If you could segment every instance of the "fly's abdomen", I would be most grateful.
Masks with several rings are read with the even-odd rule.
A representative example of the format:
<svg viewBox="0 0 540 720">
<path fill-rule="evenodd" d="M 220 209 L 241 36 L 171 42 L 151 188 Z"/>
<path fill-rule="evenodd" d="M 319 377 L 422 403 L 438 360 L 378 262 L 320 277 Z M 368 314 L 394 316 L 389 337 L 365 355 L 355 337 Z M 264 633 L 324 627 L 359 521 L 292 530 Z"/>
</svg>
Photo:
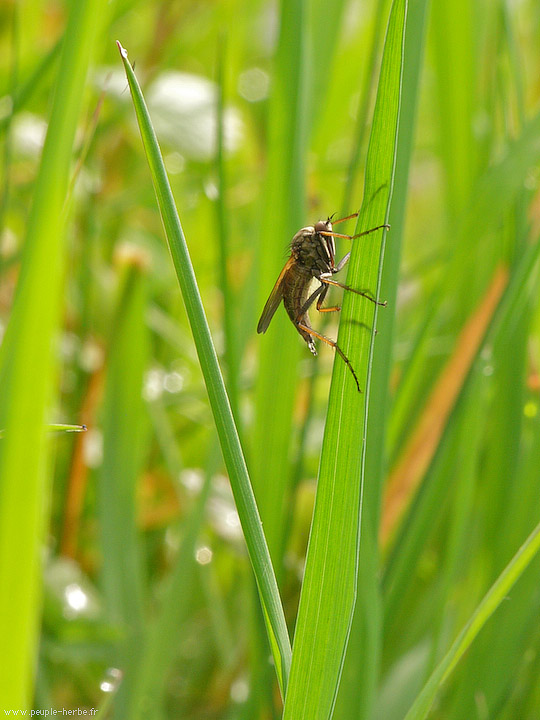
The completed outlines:
<svg viewBox="0 0 540 720">
<path fill-rule="evenodd" d="M 313 339 L 311 335 L 297 324 L 300 323 L 308 328 L 312 328 L 307 311 L 301 312 L 309 296 L 311 282 L 313 278 L 310 272 L 296 268 L 294 273 L 289 273 L 287 291 L 284 295 L 283 299 L 285 308 L 291 320 L 294 324 L 298 331 L 310 348 L 314 353 Z"/>
</svg>

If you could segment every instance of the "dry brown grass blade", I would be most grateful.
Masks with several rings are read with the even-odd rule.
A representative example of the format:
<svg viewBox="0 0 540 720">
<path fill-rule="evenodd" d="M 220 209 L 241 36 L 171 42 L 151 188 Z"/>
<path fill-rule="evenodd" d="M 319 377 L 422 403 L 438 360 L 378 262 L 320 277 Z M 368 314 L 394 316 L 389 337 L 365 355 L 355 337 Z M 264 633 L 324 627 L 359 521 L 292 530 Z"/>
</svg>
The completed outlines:
<svg viewBox="0 0 540 720">
<path fill-rule="evenodd" d="M 454 351 L 442 371 L 425 405 L 414 430 L 411 435 L 388 478 L 385 489 L 380 534 L 381 545 L 385 546 L 396 527 L 432 460 L 449 417 L 457 399 L 508 281 L 508 271 L 506 267 L 499 266 L 484 297 L 463 328 L 457 340 Z"/>
</svg>

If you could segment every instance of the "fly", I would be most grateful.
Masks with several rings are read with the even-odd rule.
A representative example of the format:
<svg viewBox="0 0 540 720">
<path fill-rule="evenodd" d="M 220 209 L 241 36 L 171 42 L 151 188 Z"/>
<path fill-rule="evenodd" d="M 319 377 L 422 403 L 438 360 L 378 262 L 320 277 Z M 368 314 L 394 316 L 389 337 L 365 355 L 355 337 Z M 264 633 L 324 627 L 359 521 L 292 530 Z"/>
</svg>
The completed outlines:
<svg viewBox="0 0 540 720">
<path fill-rule="evenodd" d="M 317 355 L 314 337 L 333 347 L 348 367 L 355 381 L 358 391 L 361 392 L 357 375 L 348 358 L 335 341 L 318 332 L 312 328 L 308 314 L 309 307 L 317 300 L 316 307 L 319 312 L 330 312 L 342 310 L 340 306 L 322 307 L 330 285 L 338 287 L 365 297 L 377 305 L 386 306 L 386 302 L 379 302 L 371 293 L 354 289 L 333 279 L 334 275 L 342 270 L 350 258 L 350 252 L 346 254 L 342 260 L 335 264 L 335 237 L 352 240 L 390 226 L 385 224 L 352 236 L 333 232 L 333 226 L 358 216 L 358 212 L 333 222 L 330 216 L 326 221 L 320 220 L 313 226 L 304 227 L 296 233 L 291 242 L 291 254 L 278 278 L 262 312 L 257 328 L 257 333 L 265 333 L 282 299 L 289 317 L 313 354 Z M 314 291 L 310 292 L 310 286 L 313 279 L 318 280 L 320 284 Z"/>
</svg>

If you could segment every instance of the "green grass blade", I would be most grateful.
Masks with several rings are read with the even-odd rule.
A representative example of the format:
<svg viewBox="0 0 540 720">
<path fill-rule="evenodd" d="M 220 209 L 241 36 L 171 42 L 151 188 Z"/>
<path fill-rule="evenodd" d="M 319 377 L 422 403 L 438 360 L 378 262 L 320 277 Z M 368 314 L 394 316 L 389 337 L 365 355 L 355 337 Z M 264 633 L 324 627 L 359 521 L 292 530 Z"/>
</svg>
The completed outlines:
<svg viewBox="0 0 540 720">
<path fill-rule="evenodd" d="M 144 645 L 134 657 L 137 664 L 137 681 L 134 685 L 130 700 L 131 712 L 127 715 L 134 720 L 158 718 L 162 717 L 163 697 L 169 675 L 170 667 L 182 638 L 182 627 L 192 595 L 196 568 L 195 547 L 204 518 L 204 513 L 211 487 L 211 482 L 219 457 L 219 452 L 213 436 L 212 447 L 209 451 L 205 481 L 195 505 L 186 523 L 181 546 L 176 557 L 173 570 L 169 576 L 159 612 L 148 626 Z"/>
<path fill-rule="evenodd" d="M 226 59 L 226 43 L 223 37 L 219 41 L 216 78 L 218 89 L 216 120 L 217 131 L 215 164 L 218 186 L 218 196 L 216 202 L 217 233 L 219 262 L 218 270 L 223 303 L 224 355 L 228 393 L 233 411 L 237 422 L 239 417 L 238 408 L 238 384 L 239 362 L 238 353 L 241 346 L 234 340 L 237 336 L 233 301 L 234 297 L 230 281 L 227 261 L 230 247 L 229 216 L 227 209 L 227 183 L 224 130 Z"/>
<path fill-rule="evenodd" d="M 406 720 L 420 720 L 426 717 L 438 691 L 469 647 L 484 625 L 506 597 L 509 591 L 523 574 L 529 564 L 540 549 L 540 524 L 536 527 L 504 570 L 484 598 L 466 625 L 455 640 L 451 648 L 432 674 L 406 716 Z"/>
<path fill-rule="evenodd" d="M 478 271 L 486 272 L 485 268 L 493 264 L 494 253 L 488 247 L 493 244 L 490 233 L 494 231 L 522 188 L 528 173 L 540 160 L 540 147 L 537 140 L 540 129 L 540 113 L 527 122 L 519 136 L 510 143 L 502 159 L 491 166 L 478 178 L 458 228 L 459 247 L 466 246 L 474 236 L 477 248 L 484 247 L 486 251 L 477 257 L 489 258 L 490 263 L 483 263 Z M 420 407 L 419 398 L 422 387 L 426 388 L 426 366 L 429 351 L 426 347 L 442 305 L 449 296 L 457 297 L 455 278 L 465 266 L 459 264 L 459 257 L 454 257 L 451 265 L 442 280 L 443 286 L 426 306 L 426 319 L 412 357 L 400 383 L 389 425 L 389 443 L 391 451 L 395 451 L 404 429 L 411 426 L 411 413 Z M 484 285 L 477 281 L 469 286 L 479 294 L 481 288 L 485 288 L 488 281 L 487 277 Z M 467 300 L 469 305 L 474 299 L 469 296 Z"/>
<path fill-rule="evenodd" d="M 52 342 L 58 328 L 64 260 L 65 215 L 64 210 L 73 144 L 98 17 L 103 15 L 105 3 L 100 0 L 82 0 L 72 5 L 65 36 L 55 94 L 39 174 L 33 194 L 33 204 L 27 221 L 26 238 L 17 290 L 0 357 L 0 427 L 5 428 L 5 437 L 0 446 L 0 585 L 3 589 L 0 599 L 0 636 L 2 640 L 4 661 L 0 670 L 0 696 L 6 708 L 21 709 L 28 706 L 33 679 L 40 603 L 39 560 L 46 521 L 44 508 L 48 507 L 47 451 L 49 446 L 44 437 L 46 413 L 51 400 L 55 370 Z"/>
<path fill-rule="evenodd" d="M 0 118 L 0 133 L 5 131 L 16 114 L 25 107 L 34 93 L 38 90 L 57 59 L 62 45 L 61 41 L 58 41 L 39 62 L 34 70 L 26 80 L 17 87 L 12 99 L 12 103 L 11 112 L 5 115 Z"/>
<path fill-rule="evenodd" d="M 211 405 L 238 512 L 259 590 L 279 682 L 283 693 L 286 687 L 290 663 L 290 645 L 282 607 L 273 569 L 240 443 L 194 274 L 187 246 L 163 163 L 159 147 L 138 82 L 128 61 L 126 51 L 118 45 L 128 80 L 138 121 L 171 254 L 181 289 Z"/>
<path fill-rule="evenodd" d="M 404 54 L 403 87 L 394 188 L 389 220 L 391 227 L 381 282 L 381 297 L 388 301 L 388 308 L 380 312 L 377 326 L 378 334 L 374 349 L 370 404 L 370 432 L 366 453 L 366 474 L 375 481 L 366 490 L 366 499 L 373 512 L 374 525 L 378 523 L 380 497 L 371 498 L 371 493 L 380 494 L 385 471 L 385 451 L 389 386 L 392 364 L 394 332 L 396 322 L 397 294 L 401 257 L 402 241 L 405 228 L 405 217 L 409 179 L 409 169 L 413 152 L 415 123 L 426 27 L 427 0 L 409 0 Z"/>
<path fill-rule="evenodd" d="M 376 692 L 382 639 L 380 618 L 382 614 L 378 570 L 379 557 L 378 536 L 378 523 L 381 491 L 385 470 L 385 448 L 388 408 L 390 403 L 389 386 L 392 365 L 397 303 L 397 291 L 409 178 L 409 169 L 412 157 L 418 93 L 423 63 L 427 0 L 409 0 L 404 51 L 403 82 L 394 188 L 390 212 L 391 242 L 387 245 L 381 284 L 381 297 L 388 301 L 388 308 L 379 314 L 377 341 L 374 348 L 369 411 L 370 423 L 367 437 L 365 474 L 370 482 L 366 484 L 362 511 L 363 530 L 359 564 L 358 597 L 335 714 L 336 718 L 349 718 L 352 708 L 358 708 L 358 717 L 371 717 L 371 707 Z M 366 541 L 368 531 L 374 536 Z"/>
<path fill-rule="evenodd" d="M 483 217 L 483 222 L 475 234 L 489 230 L 497 214 L 488 211 L 488 204 L 505 209 L 509 199 L 514 197 L 525 180 L 530 164 L 538 160 L 538 144 L 533 141 L 540 130 L 540 116 L 537 115 L 527 123 L 521 136 L 511 144 L 505 157 L 486 172 L 477 183 L 478 192 L 473 193 L 470 209 L 466 213 L 465 222 L 472 232 L 474 218 Z M 442 503 L 440 492 L 444 493 L 444 480 L 438 472 L 434 475 L 440 479 L 425 489 L 415 510 L 416 520 L 396 536 L 387 564 L 383 581 L 385 588 L 385 614 L 389 623 L 398 618 L 396 612 L 410 579 L 411 569 L 425 544 L 427 534 L 434 521 L 433 513 Z M 512 269 L 508 287 L 501 302 L 501 307 L 495 319 L 495 328 L 501 324 L 513 325 L 518 311 L 525 301 L 526 292 L 532 277 L 539 250 L 538 243 L 532 243 Z M 401 427 L 407 426 L 403 412 L 405 405 L 401 402 L 410 392 L 409 404 L 413 404 L 412 397 L 417 395 L 423 371 L 422 362 L 425 354 L 419 353 L 410 369 L 412 374 L 403 378 L 403 384 L 409 386 L 397 395 L 390 424 L 391 445 L 393 445 Z M 441 299 L 436 299 L 433 303 L 438 303 L 450 293 L 451 281 L 446 280 L 447 288 L 442 291 Z M 399 425 L 395 419 L 400 416 Z"/>
<path fill-rule="evenodd" d="M 309 60 L 310 76 L 310 105 L 303 110 L 309 114 L 315 127 L 321 117 L 320 108 L 321 98 L 328 98 L 328 88 L 331 80 L 332 62 L 340 37 L 340 29 L 346 4 L 343 0 L 328 3 L 324 0 L 311 0 L 308 4 L 310 15 L 310 56 Z M 324 47 L 324 52 L 319 51 Z"/>
<path fill-rule="evenodd" d="M 380 56 L 380 46 L 383 40 L 384 22 L 387 11 L 388 0 L 378 0 L 374 9 L 374 17 L 370 51 L 361 91 L 361 102 L 358 112 L 352 150 L 348 167 L 342 206 L 342 215 L 348 215 L 353 205 L 353 194 L 358 173 L 357 169 L 364 143 L 365 134 L 369 126 L 368 120 L 372 102 L 378 64 L 378 60 Z"/>
<path fill-rule="evenodd" d="M 328 718 L 334 704 L 354 607 L 360 531 L 359 524 L 361 505 L 365 427 L 373 330 L 376 319 L 373 304 L 352 293 L 345 293 L 338 342 L 355 367 L 364 392 L 359 394 L 349 368 L 337 357 L 335 363 L 319 476 L 317 494 L 295 637 L 290 683 L 283 718 Z M 402 63 L 406 8 L 405 0 L 394 0 L 390 14 L 367 160 L 364 202 L 358 223 L 358 230 L 364 230 L 386 222 L 393 182 L 400 101 Z M 347 284 L 353 287 L 379 289 L 382 260 L 380 231 L 353 243 Z"/>
<path fill-rule="evenodd" d="M 284 263 L 284 248 L 296 231 L 305 224 L 305 163 L 310 119 L 307 112 L 309 105 L 308 38 L 308 4 L 306 0 L 281 0 L 280 31 L 272 82 L 272 92 L 268 116 L 267 164 L 262 212 L 261 233 L 258 249 L 258 282 L 257 309 L 260 313 Z M 282 550 L 281 546 L 289 479 L 289 465 L 294 401 L 297 385 L 297 367 L 302 347 L 286 313 L 276 312 L 268 331 L 257 339 L 259 354 L 259 365 L 255 391 L 256 415 L 250 462 L 256 494 L 271 552 L 279 574 Z"/>
<path fill-rule="evenodd" d="M 473 134 L 475 113 L 478 100 L 475 85 L 477 61 L 474 51 L 475 23 L 473 5 L 467 0 L 456 0 L 456 3 L 434 3 L 432 9 L 431 27 L 439 106 L 440 149 L 444 169 L 450 221 L 454 221 L 469 201 L 478 161 L 480 143 L 476 142 Z"/>
<path fill-rule="evenodd" d="M 118 646 L 115 661 L 125 674 L 114 704 L 116 717 L 126 717 L 127 698 L 134 688 L 133 666 L 143 636 L 145 583 L 143 578 L 139 531 L 137 525 L 136 488 L 148 447 L 148 420 L 142 395 L 144 374 L 149 360 L 149 338 L 144 316 L 146 305 L 146 278 L 143 270 L 135 265 L 127 268 L 115 315 L 108 360 L 102 424 L 104 441 L 103 456 L 98 488 L 100 539 L 103 560 L 101 570 L 102 590 L 107 612 L 112 621 L 122 628 L 122 639 Z"/>
</svg>

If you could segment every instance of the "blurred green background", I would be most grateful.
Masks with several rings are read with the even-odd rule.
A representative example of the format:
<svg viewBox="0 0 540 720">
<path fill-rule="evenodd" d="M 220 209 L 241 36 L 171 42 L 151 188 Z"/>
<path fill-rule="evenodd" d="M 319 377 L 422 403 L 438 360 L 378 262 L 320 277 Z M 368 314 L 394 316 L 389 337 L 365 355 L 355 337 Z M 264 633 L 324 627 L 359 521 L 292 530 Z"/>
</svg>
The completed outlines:
<svg viewBox="0 0 540 720">
<path fill-rule="evenodd" d="M 249 2 L 239 0 L 95 3 L 86 24 L 66 21 L 74 3 L 4 0 L 0 7 L 0 331 L 5 334 L 0 376 L 2 426 L 26 429 L 0 458 L 0 517 L 5 605 L 20 592 L 21 628 L 14 622 L 0 664 L 0 675 L 9 671 L 13 647 L 24 648 L 20 691 L 0 699 L 23 697 L 30 708 L 99 708 L 117 718 L 263 719 L 281 717 L 281 706 L 255 587 L 187 320 L 171 263 L 115 39 L 128 48 L 158 135 L 261 511 L 291 633 L 294 627 L 313 503 L 333 355 L 325 346 L 314 360 L 280 308 L 266 336 L 255 335 L 257 320 L 297 229 L 332 214 L 359 210 L 371 114 L 390 3 L 385 0 Z M 540 6 L 535 0 L 409 1 L 396 183 L 382 295 L 390 304 L 380 315 L 373 373 L 387 400 L 370 410 L 372 446 L 365 462 L 365 542 L 371 563 L 361 565 L 359 603 L 334 718 L 402 719 L 436 663 L 540 517 L 539 312 Z M 529 567 L 437 698 L 432 718 L 531 719 L 540 717 L 540 564 Z M 65 90 L 73 114 L 74 142 L 58 131 L 50 150 L 66 153 L 66 177 L 38 168 L 54 95 L 69 86 L 59 67 L 62 38 L 77 51 L 86 42 L 93 61 L 73 86 L 81 105 Z M 66 434 L 40 434 L 44 423 L 86 424 L 87 433 Z M 312 318 L 314 326 L 335 338 L 338 318 Z M 28 250 L 34 236 L 50 232 L 41 255 Z M 43 322 L 34 308 L 46 305 L 51 292 L 51 312 Z M 36 476 L 22 469 L 21 460 L 35 460 Z M 42 335 L 42 355 L 31 343 Z M 350 248 L 340 240 L 339 257 Z"/>
</svg>

